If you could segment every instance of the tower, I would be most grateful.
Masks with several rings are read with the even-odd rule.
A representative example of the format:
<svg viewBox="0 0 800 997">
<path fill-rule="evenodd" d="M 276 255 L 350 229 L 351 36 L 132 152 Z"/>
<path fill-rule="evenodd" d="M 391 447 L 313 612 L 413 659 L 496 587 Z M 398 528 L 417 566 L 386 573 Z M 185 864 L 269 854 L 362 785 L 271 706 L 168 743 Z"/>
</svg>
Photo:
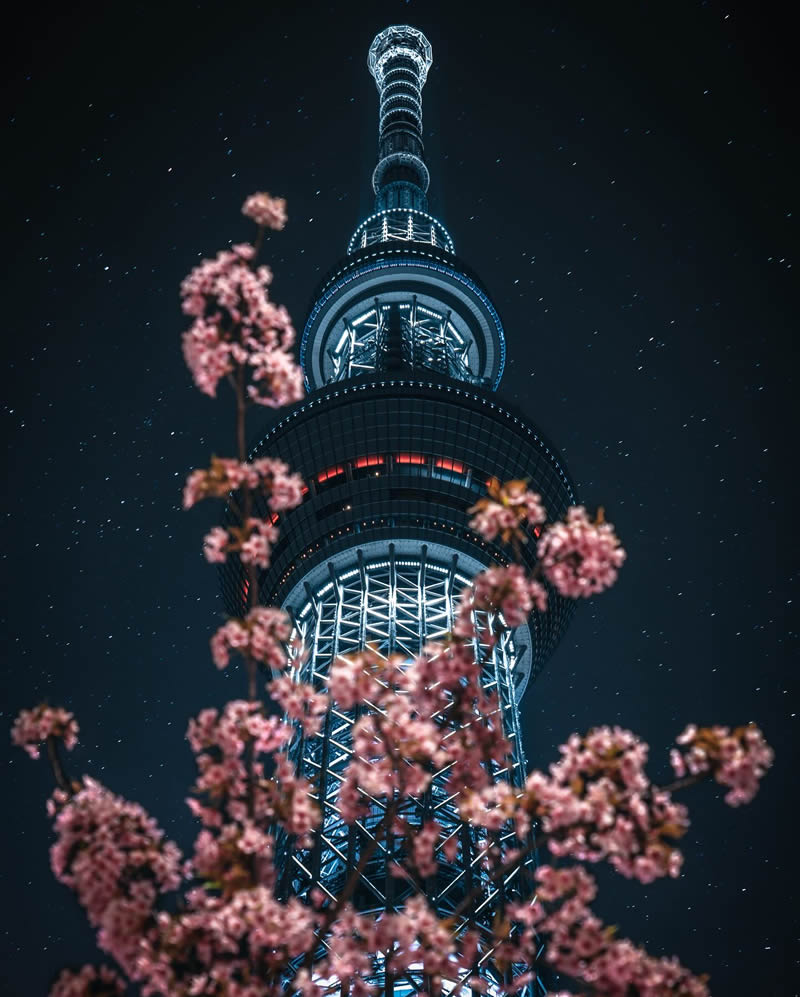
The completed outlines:
<svg viewBox="0 0 800 997">
<path fill-rule="evenodd" d="M 379 93 L 378 161 L 372 177 L 376 208 L 354 231 L 344 256 L 323 280 L 313 298 L 299 350 L 309 394 L 268 430 L 251 454 L 278 456 L 302 474 L 308 487 L 303 504 L 280 517 L 281 536 L 259 581 L 260 600 L 286 608 L 307 653 L 301 679 L 323 685 L 332 660 L 370 644 L 384 654 L 415 655 L 425 641 L 450 631 L 457 597 L 472 575 L 492 562 L 507 563 L 507 552 L 469 530 L 467 509 L 486 493 L 488 481 L 528 478 L 554 520 L 575 500 L 561 457 L 529 420 L 495 394 L 503 372 L 506 344 L 503 324 L 485 287 L 457 256 L 447 228 L 428 211 L 422 120 L 422 91 L 432 60 L 431 46 L 420 30 L 394 25 L 375 36 L 367 61 Z M 336 808 L 337 789 L 349 757 L 352 716 L 332 708 L 318 737 L 298 738 L 291 749 L 301 773 L 315 783 L 324 821 L 314 849 L 302 852 L 284 845 L 280 858 L 285 892 L 304 895 L 315 887 L 335 898 L 383 813 L 376 800 L 367 819 L 345 825 Z M 484 666 L 484 684 L 497 691 L 514 754 L 505 778 L 522 780 L 525 770 L 518 709 L 527 686 L 552 652 L 568 624 L 572 606 L 552 591 L 547 612 L 504 634 Z M 445 917 L 481 881 L 477 835 L 459 821 L 455 804 L 435 778 L 429 791 L 402 814 L 412 826 L 431 816 L 460 843 L 454 861 L 440 860 L 438 877 L 425 885 L 430 903 Z M 405 884 L 389 875 L 390 844 L 377 850 L 363 872 L 352 902 L 362 910 L 379 911 L 403 904 Z M 228 612 L 241 616 L 244 606 L 243 575 L 233 560 L 221 569 Z M 473 913 L 475 923 L 490 926 L 498 887 L 488 883 Z M 424 985 L 412 975 L 391 985 L 397 996 Z M 522 551 L 530 566 L 536 556 L 531 542 Z"/>
</svg>

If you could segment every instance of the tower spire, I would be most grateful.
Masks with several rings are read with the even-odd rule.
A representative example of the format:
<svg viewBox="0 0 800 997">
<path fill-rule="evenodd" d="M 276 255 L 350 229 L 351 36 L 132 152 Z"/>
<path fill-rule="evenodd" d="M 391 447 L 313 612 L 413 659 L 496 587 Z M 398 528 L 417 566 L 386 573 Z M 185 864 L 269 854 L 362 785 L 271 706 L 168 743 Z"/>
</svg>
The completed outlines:
<svg viewBox="0 0 800 997">
<path fill-rule="evenodd" d="M 368 57 L 369 70 L 375 79 L 380 98 L 378 162 L 372 176 L 376 212 L 394 208 L 409 208 L 427 212 L 427 192 L 429 184 L 429 173 L 424 161 L 424 149 L 422 137 L 422 91 L 433 59 L 431 44 L 420 30 L 406 25 L 394 25 L 377 34 L 370 47 Z"/>
</svg>

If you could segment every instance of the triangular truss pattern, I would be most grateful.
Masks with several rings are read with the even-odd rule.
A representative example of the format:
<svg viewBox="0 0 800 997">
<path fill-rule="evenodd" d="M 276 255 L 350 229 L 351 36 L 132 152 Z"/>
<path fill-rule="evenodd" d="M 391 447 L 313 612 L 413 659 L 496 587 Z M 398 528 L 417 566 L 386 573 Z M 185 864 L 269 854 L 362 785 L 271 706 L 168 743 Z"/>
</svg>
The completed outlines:
<svg viewBox="0 0 800 997">
<path fill-rule="evenodd" d="M 449 311 L 443 312 L 419 301 L 415 294 L 403 300 L 387 302 L 376 298 L 369 309 L 342 319 L 341 332 L 335 346 L 327 350 L 330 363 L 329 382 L 346 380 L 364 373 L 384 370 L 391 361 L 392 342 L 395 338 L 403 361 L 413 369 L 424 368 L 469 383 L 483 383 L 472 368 L 477 362 L 477 354 L 473 338 L 460 319 Z"/>
<path fill-rule="evenodd" d="M 457 555 L 448 565 L 429 561 L 424 547 L 417 555 L 396 557 L 391 544 L 384 559 L 366 562 L 359 550 L 357 566 L 340 572 L 330 565 L 330 579 L 315 591 L 307 589 L 307 602 L 295 613 L 295 633 L 304 649 L 298 653 L 298 678 L 323 688 L 333 660 L 371 645 L 383 656 L 397 653 L 412 659 L 425 643 L 451 630 L 456 600 L 470 580 L 458 571 Z M 317 736 L 297 738 L 290 751 L 300 773 L 313 783 L 322 812 L 322 826 L 312 850 L 297 849 L 284 839 L 278 843 L 283 893 L 304 896 L 316 888 L 332 898 L 337 896 L 385 813 L 385 800 L 374 800 L 367 816 L 350 826 L 342 820 L 336 800 L 352 750 L 351 731 L 355 716 L 332 705 Z M 458 851 L 452 862 L 439 855 L 439 874 L 425 885 L 428 899 L 441 916 L 451 915 L 465 896 L 480 888 L 480 897 L 472 907 L 469 922 L 489 935 L 498 901 L 516 888 L 513 875 L 505 882 L 491 883 L 480 859 L 483 836 L 459 820 L 456 800 L 446 791 L 446 771 L 441 771 L 421 798 L 405 802 L 401 815 L 412 826 L 434 817 L 444 830 L 444 839 L 458 838 Z M 525 772 L 513 678 L 517 654 L 512 633 L 506 629 L 491 655 L 486 647 L 475 645 L 476 660 L 484 660 L 483 687 L 497 694 L 504 730 L 514 748 L 507 769 L 496 774 L 520 786 Z M 389 872 L 392 860 L 401 858 L 402 841 L 381 841 L 360 879 L 352 901 L 360 910 L 377 912 L 400 908 L 412 889 Z M 394 995 L 425 991 L 421 974 L 410 973 L 405 981 L 393 981 Z M 502 982 L 488 958 L 481 970 L 493 986 Z M 455 931 L 468 924 L 462 918 Z"/>
</svg>

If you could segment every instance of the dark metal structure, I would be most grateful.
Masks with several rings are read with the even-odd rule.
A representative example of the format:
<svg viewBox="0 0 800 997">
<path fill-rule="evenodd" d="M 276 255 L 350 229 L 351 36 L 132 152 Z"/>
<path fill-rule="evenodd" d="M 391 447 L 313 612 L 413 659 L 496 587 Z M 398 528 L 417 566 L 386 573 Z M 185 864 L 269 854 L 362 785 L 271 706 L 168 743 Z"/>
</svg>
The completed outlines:
<svg viewBox="0 0 800 997">
<path fill-rule="evenodd" d="M 353 233 L 346 255 L 323 281 L 315 295 L 302 338 L 301 355 L 309 394 L 260 439 L 252 455 L 280 456 L 303 475 L 309 489 L 301 506 L 281 516 L 281 537 L 259 582 L 261 601 L 287 608 L 308 653 L 300 676 L 321 686 L 333 659 L 371 643 L 384 654 L 415 655 L 424 642 L 450 630 L 457 596 L 473 574 L 492 562 L 506 563 L 506 553 L 469 530 L 467 510 L 484 493 L 489 479 L 529 478 L 554 519 L 576 500 L 561 457 L 529 420 L 494 394 L 503 372 L 506 346 L 503 325 L 485 287 L 455 255 L 452 237 L 427 208 L 428 170 L 424 160 L 421 93 L 432 59 L 431 45 L 418 29 L 396 25 L 381 32 L 370 46 L 368 64 L 380 94 L 379 157 L 373 176 L 376 209 Z M 317 787 L 324 822 L 315 851 L 283 850 L 284 890 L 302 895 L 315 887 L 335 897 L 383 813 L 377 799 L 368 818 L 348 826 L 337 811 L 337 791 L 350 754 L 352 716 L 331 708 L 320 736 L 298 740 L 292 750 L 301 770 Z M 515 757 L 504 776 L 516 782 L 525 771 L 517 713 L 523 692 L 554 649 L 568 624 L 572 606 L 551 592 L 549 610 L 505 635 L 484 668 L 484 684 L 498 692 Z M 426 885 L 430 901 L 445 917 L 481 879 L 477 835 L 462 824 L 441 777 L 402 814 L 412 825 L 432 816 L 460 843 L 455 861 L 441 859 L 439 877 Z M 393 844 L 379 846 L 352 901 L 361 909 L 380 911 L 403 903 L 405 886 L 387 873 Z M 233 561 L 222 568 L 222 583 L 228 612 L 241 616 L 245 605 L 244 575 Z M 489 928 L 498 896 L 514 883 L 487 884 L 471 918 Z M 390 981 L 394 995 L 411 994 L 424 985 L 420 974 Z M 499 979 L 489 957 L 481 968 L 491 983 Z M 523 555 L 533 560 L 535 544 L 529 543 Z"/>
</svg>

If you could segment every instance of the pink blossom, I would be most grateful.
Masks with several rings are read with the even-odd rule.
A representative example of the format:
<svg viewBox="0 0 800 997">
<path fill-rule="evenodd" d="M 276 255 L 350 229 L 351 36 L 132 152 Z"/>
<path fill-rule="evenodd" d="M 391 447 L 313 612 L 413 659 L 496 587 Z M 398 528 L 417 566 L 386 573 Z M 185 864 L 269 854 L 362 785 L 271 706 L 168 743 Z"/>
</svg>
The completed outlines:
<svg viewBox="0 0 800 997">
<path fill-rule="evenodd" d="M 224 993 L 232 997 L 277 997 L 281 989 L 255 979 L 251 985 L 243 985 L 242 979 L 252 978 L 251 967 L 257 965 L 278 984 L 281 969 L 291 959 L 304 955 L 313 942 L 316 914 L 294 897 L 284 903 L 277 900 L 269 888 L 261 885 L 238 890 L 229 897 L 215 897 L 201 890 L 194 891 L 189 909 L 173 914 L 159 914 L 155 928 L 143 942 L 137 966 L 137 978 L 141 980 L 143 995 L 169 994 L 173 997 L 214 996 Z"/>
<path fill-rule="evenodd" d="M 296 507 L 303 501 L 304 489 L 303 481 L 300 475 L 289 472 L 288 466 L 282 461 L 275 458 L 264 458 L 255 459 L 251 466 L 258 477 L 259 485 L 263 492 L 269 496 L 269 505 L 272 510 L 278 512 Z"/>
<path fill-rule="evenodd" d="M 82 789 L 66 801 L 61 796 L 55 819 L 56 841 L 51 850 L 51 864 L 57 879 L 74 890 L 87 912 L 90 923 L 98 929 L 98 945 L 113 956 L 128 973 L 133 965 L 143 929 L 152 917 L 155 902 L 159 894 L 176 889 L 180 882 L 180 854 L 176 844 L 165 842 L 163 833 L 141 807 L 114 795 L 92 779 L 85 778 Z"/>
<path fill-rule="evenodd" d="M 214 527 L 204 538 L 203 552 L 206 559 L 209 563 L 224 563 L 227 558 L 227 548 L 229 537 L 227 530 L 220 527 Z"/>
<path fill-rule="evenodd" d="M 277 511 L 295 507 L 302 501 L 304 485 L 299 475 L 290 472 L 286 463 L 274 458 L 261 458 L 251 463 L 244 463 L 228 458 L 213 457 L 210 468 L 195 470 L 188 476 L 183 495 L 184 508 L 189 508 L 206 497 L 227 498 L 230 493 L 244 487 L 268 496 L 270 508 Z"/>
<path fill-rule="evenodd" d="M 329 699 L 325 693 L 318 692 L 308 683 L 297 681 L 295 675 L 283 674 L 269 683 L 267 688 L 271 696 L 283 709 L 287 717 L 298 722 L 306 736 L 319 732 L 324 717 L 329 707 Z"/>
<path fill-rule="evenodd" d="M 196 797 L 186 801 L 192 811 L 206 827 L 218 832 L 230 820 L 245 825 L 254 820 L 274 819 L 298 783 L 283 755 L 276 758 L 283 786 L 263 779 L 263 764 L 258 756 L 265 753 L 274 754 L 287 746 L 293 734 L 293 728 L 274 715 L 265 715 L 263 703 L 235 700 L 226 704 L 221 714 L 212 709 L 204 710 L 188 724 L 187 738 L 196 757 L 198 776 L 192 790 Z M 251 770 L 256 784 L 250 788 L 246 752 L 251 752 Z"/>
<path fill-rule="evenodd" d="M 266 192 L 257 192 L 247 198 L 242 208 L 242 213 L 255 221 L 258 225 L 277 230 L 283 229 L 287 221 L 286 208 L 286 199 L 272 197 Z"/>
<path fill-rule="evenodd" d="M 775 754 L 766 742 L 760 729 L 753 723 L 732 730 L 721 726 L 699 728 L 695 725 L 689 725 L 677 740 L 683 751 L 673 749 L 670 756 L 673 767 L 679 777 L 689 774 L 698 775 L 707 772 L 711 773 L 717 782 L 730 788 L 724 799 L 731 807 L 750 802 L 757 793 L 760 780 L 771 766 Z"/>
<path fill-rule="evenodd" d="M 32 759 L 39 758 L 39 746 L 50 737 L 60 738 L 67 750 L 71 750 L 77 743 L 79 728 L 73 714 L 60 707 L 55 708 L 42 704 L 31 710 L 22 710 L 14 722 L 11 733 L 12 743 L 23 748 Z"/>
<path fill-rule="evenodd" d="M 247 521 L 244 529 L 238 529 L 233 532 L 239 537 L 243 537 L 235 542 L 230 549 L 238 550 L 241 562 L 246 565 L 251 564 L 263 569 L 269 567 L 272 545 L 278 540 L 279 532 L 270 521 L 250 517 Z"/>
<path fill-rule="evenodd" d="M 49 997 L 124 997 L 126 985 L 116 972 L 106 966 L 95 967 L 91 965 L 85 965 L 77 972 L 65 969 L 61 973 L 49 993 Z"/>
<path fill-rule="evenodd" d="M 297 365 L 291 355 L 284 351 L 267 349 L 251 353 L 248 362 L 252 370 L 251 378 L 252 382 L 247 388 L 248 396 L 253 402 L 264 406 L 276 408 L 291 404 L 302 399 L 304 394 L 302 369 Z"/>
<path fill-rule="evenodd" d="M 269 301 L 268 289 L 273 277 L 268 267 L 254 265 L 255 248 L 245 243 L 218 253 L 215 259 L 202 261 L 184 280 L 181 286 L 182 308 L 194 320 L 182 339 L 184 357 L 198 389 L 215 398 L 219 381 L 237 372 L 237 377 L 246 377 L 250 399 L 273 407 L 299 400 L 303 395 L 302 374 L 289 352 L 296 336 L 286 309 Z"/>
<path fill-rule="evenodd" d="M 553 968 L 579 982 L 586 982 L 595 991 L 611 997 L 625 997 L 632 993 L 645 997 L 663 997 L 666 993 L 684 997 L 710 997 L 703 977 L 694 976 L 674 959 L 654 958 L 627 940 L 615 937 L 589 909 L 588 904 L 597 894 L 594 879 L 580 867 L 556 869 L 545 865 L 536 870 L 539 899 L 558 906 L 537 922 L 547 936 L 546 959 Z"/>
<path fill-rule="evenodd" d="M 538 581 L 528 579 L 521 565 L 513 564 L 506 567 L 497 566 L 489 568 L 475 576 L 471 590 L 467 589 L 460 610 L 472 612 L 476 611 L 496 612 L 501 614 L 507 626 L 512 628 L 523 624 L 535 607 L 541 611 L 546 610 L 547 600 L 546 592 Z M 463 636 L 469 636 L 469 623 L 463 623 Z M 459 617 L 460 621 L 465 613 L 460 611 Z M 462 631 L 455 628 L 455 632 L 461 635 Z"/>
<path fill-rule="evenodd" d="M 414 829 L 412 840 L 413 861 L 419 875 L 423 878 L 434 876 L 438 868 L 435 852 L 435 846 L 441 836 L 442 827 L 435 821 L 425 821 L 419 829 Z"/>
<path fill-rule="evenodd" d="M 603 520 L 601 509 L 595 522 L 590 521 L 583 506 L 573 506 L 568 510 L 566 521 L 555 523 L 548 527 L 538 542 L 537 553 L 546 578 L 564 596 L 570 598 L 588 597 L 609 588 L 615 581 L 626 554 L 614 532 L 613 526 Z"/>
<path fill-rule="evenodd" d="M 469 511 L 473 516 L 469 527 L 491 542 L 499 535 L 504 543 L 511 541 L 527 541 L 527 536 L 521 527 L 526 524 L 533 526 L 546 522 L 546 512 L 542 504 L 540 495 L 529 490 L 525 480 L 514 480 L 502 484 L 493 477 L 488 483 L 488 498 L 481 499 Z"/>
<path fill-rule="evenodd" d="M 383 659 L 373 651 L 367 649 L 351 655 L 337 657 L 331 666 L 328 682 L 332 699 L 344 709 L 350 709 L 357 704 L 379 698 L 381 694 L 381 687 L 378 680 L 383 669 Z"/>
</svg>

